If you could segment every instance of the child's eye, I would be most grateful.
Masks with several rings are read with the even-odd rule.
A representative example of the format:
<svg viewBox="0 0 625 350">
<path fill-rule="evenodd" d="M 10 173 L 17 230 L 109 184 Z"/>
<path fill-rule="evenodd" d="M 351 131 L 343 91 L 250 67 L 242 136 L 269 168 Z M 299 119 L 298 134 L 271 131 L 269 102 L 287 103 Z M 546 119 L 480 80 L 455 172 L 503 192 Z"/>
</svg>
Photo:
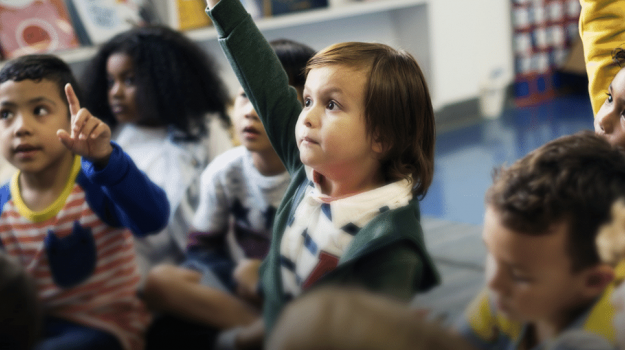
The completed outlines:
<svg viewBox="0 0 625 350">
<path fill-rule="evenodd" d="M 336 102 L 334 101 L 329 101 L 326 107 L 326 108 L 330 110 L 334 110 L 338 108 L 338 106 Z"/>
<path fill-rule="evenodd" d="M 514 281 L 518 283 L 527 283 L 531 282 L 531 279 L 526 276 L 521 275 L 514 273 L 512 273 L 512 276 L 511 276 L 513 280 Z"/>
<path fill-rule="evenodd" d="M 305 98 L 304 102 L 304 106 L 306 107 L 310 107 L 312 103 L 312 102 L 310 98 Z"/>
<path fill-rule="evenodd" d="M 107 87 L 109 90 L 113 87 L 114 83 L 114 80 L 112 78 L 108 77 L 106 83 L 107 81 Z"/>
<path fill-rule="evenodd" d="M 124 79 L 124 84 L 128 86 L 133 86 L 135 83 L 135 77 L 133 76 L 129 76 Z"/>
<path fill-rule="evenodd" d="M 242 98 L 243 98 L 247 99 L 248 97 L 246 93 L 245 92 L 241 92 L 239 96 Z"/>
<path fill-rule="evenodd" d="M 613 99 L 612 94 L 608 92 L 607 94 L 606 92 L 607 98 L 608 99 L 606 99 L 608 103 L 612 103 Z"/>
<path fill-rule="evenodd" d="M 11 112 L 7 110 L 3 110 L 1 111 L 0 112 L 0 119 L 7 119 L 11 117 L 12 117 L 12 112 Z"/>
<path fill-rule="evenodd" d="M 40 116 L 48 115 L 49 114 L 49 110 L 46 107 L 40 106 L 36 107 L 35 107 L 34 111 L 33 111 L 35 115 Z"/>
</svg>

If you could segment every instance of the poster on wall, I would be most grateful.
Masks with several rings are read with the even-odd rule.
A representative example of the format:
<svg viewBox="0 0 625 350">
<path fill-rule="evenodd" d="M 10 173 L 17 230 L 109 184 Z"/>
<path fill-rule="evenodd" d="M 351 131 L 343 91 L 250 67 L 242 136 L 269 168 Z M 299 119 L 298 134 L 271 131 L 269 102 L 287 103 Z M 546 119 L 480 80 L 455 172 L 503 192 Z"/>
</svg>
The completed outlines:
<svg viewBox="0 0 625 350">
<path fill-rule="evenodd" d="M 2 56 L 8 59 L 28 54 L 47 53 L 78 47 L 79 43 L 71 23 L 63 0 L 0 0 L 0 39 Z"/>
<path fill-rule="evenodd" d="M 73 18 L 75 26 L 81 30 L 81 41 L 85 44 L 98 44 L 103 43 L 117 34 L 127 30 L 143 22 L 140 13 L 140 7 L 136 0 L 67 0 L 69 5 L 74 13 Z"/>
</svg>

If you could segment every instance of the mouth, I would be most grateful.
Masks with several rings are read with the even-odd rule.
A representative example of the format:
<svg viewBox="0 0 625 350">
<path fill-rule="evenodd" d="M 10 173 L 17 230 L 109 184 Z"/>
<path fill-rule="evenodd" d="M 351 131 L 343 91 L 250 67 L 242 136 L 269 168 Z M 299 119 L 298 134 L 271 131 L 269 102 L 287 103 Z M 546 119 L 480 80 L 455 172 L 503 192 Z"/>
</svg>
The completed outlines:
<svg viewBox="0 0 625 350">
<path fill-rule="evenodd" d="M 306 144 L 310 145 L 319 144 L 315 140 L 307 136 L 306 136 L 302 138 L 300 143 L 303 145 L 307 145 Z"/>
<path fill-rule="evenodd" d="M 111 104 L 111 109 L 112 113 L 117 115 L 118 114 L 122 114 L 126 111 L 126 107 L 122 105 L 116 104 L 112 105 Z"/>
<path fill-rule="evenodd" d="M 255 138 L 261 134 L 259 130 L 253 127 L 246 127 L 242 129 L 242 134 L 244 138 Z"/>
<path fill-rule="evenodd" d="M 14 148 L 13 152 L 18 156 L 23 157 L 31 156 L 36 152 L 42 149 L 40 148 L 42 147 L 37 147 L 27 144 L 21 144 Z"/>
</svg>

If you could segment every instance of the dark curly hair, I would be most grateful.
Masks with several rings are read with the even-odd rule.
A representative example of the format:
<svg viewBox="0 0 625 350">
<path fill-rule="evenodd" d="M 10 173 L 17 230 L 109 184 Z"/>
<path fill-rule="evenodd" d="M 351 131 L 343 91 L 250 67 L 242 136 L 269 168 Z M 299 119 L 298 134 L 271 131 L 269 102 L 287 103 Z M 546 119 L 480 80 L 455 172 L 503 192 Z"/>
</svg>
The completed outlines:
<svg viewBox="0 0 625 350">
<path fill-rule="evenodd" d="M 623 67 L 625 63 L 625 50 L 619 47 L 619 48 L 614 49 L 612 52 L 612 58 L 613 62 L 622 68 L 624 68 Z"/>
<path fill-rule="evenodd" d="M 45 79 L 55 83 L 62 100 L 67 104 L 67 99 L 64 88 L 67 83 L 71 84 L 79 100 L 82 101 L 80 89 L 70 68 L 66 63 L 56 56 L 45 54 L 39 54 L 35 55 L 29 55 L 18 57 L 7 62 L 0 71 L 0 84 L 10 80 L 18 82 L 25 80 L 31 80 L 38 82 Z M 68 108 L 68 116 L 70 115 Z"/>
<path fill-rule="evenodd" d="M 118 124 L 108 104 L 107 61 L 110 56 L 117 53 L 124 53 L 131 57 L 135 71 L 135 79 L 137 87 L 136 104 L 141 107 L 139 111 L 141 119 L 153 118 L 182 132 L 185 140 L 194 141 L 207 134 L 205 119 L 206 113 L 216 113 L 228 126 L 230 122 L 226 114 L 228 95 L 226 88 L 219 76 L 212 58 L 196 44 L 181 33 L 167 27 L 155 25 L 135 28 L 117 35 L 102 45 L 85 70 L 81 80 L 85 96 L 83 105 L 113 128 Z"/>
<path fill-rule="evenodd" d="M 507 168 L 502 168 L 495 172 L 493 184 L 486 193 L 485 202 L 500 215 L 503 224 L 509 229 L 532 235 L 548 235 L 553 224 L 566 223 L 569 236 L 567 250 L 572 262 L 573 271 L 579 271 L 600 262 L 595 241 L 600 226 L 609 221 L 611 204 L 625 193 L 625 151 L 609 144 L 606 139 L 589 131 L 585 131 L 576 134 L 562 137 L 548 143 L 537 149 Z"/>
</svg>

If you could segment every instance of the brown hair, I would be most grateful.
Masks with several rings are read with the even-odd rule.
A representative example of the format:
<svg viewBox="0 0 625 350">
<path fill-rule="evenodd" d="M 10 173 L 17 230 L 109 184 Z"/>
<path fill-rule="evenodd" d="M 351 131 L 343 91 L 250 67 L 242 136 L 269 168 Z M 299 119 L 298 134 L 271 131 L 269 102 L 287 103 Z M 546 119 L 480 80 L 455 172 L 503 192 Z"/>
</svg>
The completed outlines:
<svg viewBox="0 0 625 350">
<path fill-rule="evenodd" d="M 332 45 L 313 56 L 306 67 L 306 75 L 312 69 L 330 65 L 341 65 L 368 70 L 368 77 L 365 89 L 365 120 L 367 133 L 370 139 L 381 143 L 385 151 L 380 163 L 385 181 L 389 182 L 404 179 L 410 180 L 413 185 L 413 194 L 423 197 L 432 181 L 434 168 L 435 125 L 433 109 L 429 92 L 424 76 L 413 56 L 403 50 L 396 50 L 386 45 L 373 43 L 348 42 Z"/>
<path fill-rule="evenodd" d="M 595 241 L 600 226 L 609 220 L 610 207 L 614 201 L 625 193 L 625 151 L 610 145 L 604 138 L 588 131 L 561 137 L 542 146 L 516 162 L 507 169 L 502 168 L 495 172 L 493 184 L 486 193 L 485 203 L 498 212 L 504 225 L 510 229 L 532 235 L 550 234 L 553 224 L 566 223 L 569 234 L 567 251 L 571 258 L 573 271 L 579 271 L 600 262 Z"/>
</svg>

